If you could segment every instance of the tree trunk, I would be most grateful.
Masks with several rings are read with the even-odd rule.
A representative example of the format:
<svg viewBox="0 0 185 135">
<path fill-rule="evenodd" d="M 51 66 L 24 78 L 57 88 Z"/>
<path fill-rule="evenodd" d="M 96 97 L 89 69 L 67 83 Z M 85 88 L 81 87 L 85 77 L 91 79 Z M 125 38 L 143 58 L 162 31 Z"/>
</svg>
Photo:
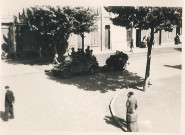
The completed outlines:
<svg viewBox="0 0 185 135">
<path fill-rule="evenodd" d="M 82 49 L 84 53 L 84 33 L 81 34 L 82 40 Z"/>
<path fill-rule="evenodd" d="M 143 91 L 145 91 L 148 87 L 148 86 L 150 79 L 150 68 L 151 58 L 151 54 L 152 46 L 154 38 L 154 28 L 151 28 L 150 39 L 149 45 L 148 46 L 147 61 L 146 67 L 145 78 L 144 82 Z"/>
</svg>

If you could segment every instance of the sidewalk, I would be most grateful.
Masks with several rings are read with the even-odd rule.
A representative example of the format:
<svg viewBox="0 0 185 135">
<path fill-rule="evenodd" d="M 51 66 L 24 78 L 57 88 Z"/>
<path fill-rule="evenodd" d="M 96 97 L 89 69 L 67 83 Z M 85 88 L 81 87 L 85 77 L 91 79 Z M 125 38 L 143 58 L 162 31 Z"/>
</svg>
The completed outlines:
<svg viewBox="0 0 185 135">
<path fill-rule="evenodd" d="M 128 54 L 138 53 L 147 52 L 148 49 L 146 48 L 135 47 L 133 50 L 133 52 L 130 52 L 130 48 L 128 46 L 127 48 L 121 49 L 118 51 L 122 51 Z M 167 43 L 163 43 L 160 45 L 155 45 L 153 48 L 153 49 L 158 48 L 162 48 L 173 47 L 177 48 L 176 47 L 182 46 L 182 44 L 176 45 L 175 46 L 174 42 L 171 42 Z M 105 51 L 95 50 L 97 51 L 93 51 L 94 56 L 95 55 L 102 54 L 110 53 L 114 53 L 117 51 L 115 50 L 103 50 Z"/>
<path fill-rule="evenodd" d="M 11 65 L 11 63 L 15 65 L 16 64 L 20 64 L 29 65 L 37 67 L 37 69 L 44 70 L 48 70 L 52 69 L 52 66 L 53 68 L 51 61 L 53 60 L 47 59 L 42 58 L 40 59 L 36 59 L 20 60 L 13 60 L 9 59 L 5 60 L 7 62 L 5 63 L 10 63 Z M 106 64 L 105 62 L 108 57 L 116 52 L 116 50 L 106 50 L 104 51 L 99 51 L 93 52 L 93 55 L 95 55 L 98 61 L 100 66 L 104 66 Z M 136 47 L 135 49 L 134 47 L 134 52 L 130 52 L 130 49 L 129 48 L 124 50 L 120 50 L 118 51 L 123 51 L 123 52 L 128 54 L 129 56 L 129 58 L 132 54 L 134 58 L 135 57 L 134 54 L 139 54 L 146 53 L 148 50 L 148 48 L 142 48 Z M 156 50 L 160 48 L 168 48 L 166 47 L 173 48 L 178 48 L 182 46 L 183 45 L 174 45 L 174 43 L 165 44 L 167 43 L 160 45 L 156 45 L 153 49 L 154 51 L 156 47 Z M 138 58 L 137 56 L 136 58 Z"/>
<path fill-rule="evenodd" d="M 123 130 L 124 131 L 126 131 L 126 128 L 124 120 L 127 118 L 125 117 L 126 111 L 126 106 L 127 94 L 130 90 L 134 92 L 134 96 L 137 98 L 138 102 L 138 107 L 137 111 L 138 115 L 138 120 L 139 132 L 158 132 L 179 133 L 180 131 L 180 124 L 181 118 L 180 114 L 181 106 L 181 101 L 180 97 L 181 95 L 180 88 L 180 84 L 178 89 L 174 83 L 180 83 L 177 81 L 173 82 L 168 88 L 166 88 L 165 84 L 160 83 L 159 81 L 155 81 L 153 86 L 150 87 L 148 91 L 144 92 L 133 89 L 124 89 L 119 92 L 113 99 L 111 102 L 110 106 L 111 112 L 112 110 L 112 115 L 116 121 Z M 164 78 L 166 79 L 160 79 L 165 83 L 169 83 L 170 79 Z M 176 78 L 180 78 L 177 75 Z"/>
<path fill-rule="evenodd" d="M 163 69 L 157 73 L 155 71 L 155 76 L 154 78 L 158 75 L 157 79 L 152 79 L 152 84 L 154 84 L 149 87 L 149 89 L 144 92 L 137 89 L 130 88 L 126 89 L 121 89 L 119 93 L 114 97 L 113 98 L 110 104 L 110 110 L 113 117 L 116 121 L 118 125 L 122 128 L 123 131 L 126 131 L 125 121 L 126 117 L 126 107 L 127 93 L 132 90 L 135 94 L 134 95 L 138 101 L 138 109 L 137 111 L 139 118 L 138 117 L 139 132 L 161 132 L 178 133 L 180 132 L 181 110 L 181 103 L 182 105 L 181 96 L 181 70 L 177 69 L 168 69 Z M 165 75 L 159 75 L 159 74 L 160 72 L 164 72 L 164 70 L 167 70 L 163 74 Z M 170 71 L 170 77 L 168 74 Z M 138 87 L 141 89 L 143 88 Z"/>
</svg>

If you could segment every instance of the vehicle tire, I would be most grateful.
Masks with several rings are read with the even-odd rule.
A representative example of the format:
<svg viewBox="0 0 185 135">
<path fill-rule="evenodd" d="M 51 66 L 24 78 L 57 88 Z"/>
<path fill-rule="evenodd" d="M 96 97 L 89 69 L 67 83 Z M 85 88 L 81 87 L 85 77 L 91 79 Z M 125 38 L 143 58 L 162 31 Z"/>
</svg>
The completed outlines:
<svg viewBox="0 0 185 135">
<path fill-rule="evenodd" d="M 92 75 L 96 73 L 96 68 L 92 66 L 92 67 L 89 68 L 89 74 Z"/>
<path fill-rule="evenodd" d="M 68 70 L 64 70 L 62 73 L 62 77 L 65 78 L 65 79 L 70 77 L 71 76 L 71 72 Z"/>
<path fill-rule="evenodd" d="M 54 70 L 52 70 L 52 72 L 54 76 L 58 76 L 58 73 Z"/>
</svg>

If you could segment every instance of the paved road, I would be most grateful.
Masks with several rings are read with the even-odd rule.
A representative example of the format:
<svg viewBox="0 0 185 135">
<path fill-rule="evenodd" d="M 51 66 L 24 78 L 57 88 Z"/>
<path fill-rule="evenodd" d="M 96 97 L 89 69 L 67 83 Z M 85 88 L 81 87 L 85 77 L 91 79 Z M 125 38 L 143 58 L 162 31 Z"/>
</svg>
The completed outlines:
<svg viewBox="0 0 185 135">
<path fill-rule="evenodd" d="M 171 54 L 176 53 L 181 53 L 182 51 L 182 46 L 171 46 L 173 47 L 157 48 L 153 48 L 152 51 L 152 56 L 159 56 Z M 127 53 L 129 57 L 129 60 L 132 59 L 147 58 L 147 48 L 136 48 L 138 49 L 134 51 L 136 52 L 130 53 L 129 51 L 123 52 L 126 53 Z M 105 62 L 108 57 L 114 53 L 107 53 L 105 54 L 98 54 L 94 55 L 96 56 L 98 60 L 100 65 L 103 66 L 101 65 L 105 65 Z"/>
<path fill-rule="evenodd" d="M 122 132 L 119 128 L 114 122 L 110 114 L 108 106 L 111 100 L 115 93 L 115 91 L 111 90 L 108 92 L 101 87 L 103 86 L 96 86 L 97 81 L 93 83 L 93 81 L 100 77 L 102 75 L 92 76 L 85 75 L 87 76 L 74 77 L 70 79 L 65 80 L 60 78 L 56 78 L 51 75 L 48 75 L 40 69 L 38 67 L 26 65 L 20 65 L 22 64 L 14 65 L 8 64 L 3 62 L 2 65 L 3 71 L 7 71 L 2 73 L 1 82 L 1 89 L 2 90 L 4 86 L 8 84 L 14 92 L 16 100 L 15 103 L 15 119 L 7 122 L 0 121 L 1 132 L 12 132 L 16 133 L 18 131 L 23 132 L 27 135 L 27 132 L 54 131 L 87 131 L 108 131 Z M 3 103 L 3 98 L 1 100 L 0 112 L 4 110 Z M 2 97 L 3 93 L 1 90 L 1 96 Z"/>
<path fill-rule="evenodd" d="M 176 133 L 180 133 L 181 113 L 181 107 L 182 103 L 181 98 L 181 58 L 181 54 L 174 54 L 168 56 L 166 55 L 161 58 L 155 56 L 152 60 L 152 67 L 151 72 L 152 72 L 151 76 L 153 85 L 145 92 L 140 91 L 141 87 L 137 87 L 138 89 L 132 87 L 132 82 L 129 89 L 124 89 L 117 95 L 114 103 L 115 115 L 121 119 L 125 119 L 126 109 L 125 105 L 127 97 L 127 93 L 132 90 L 135 94 L 135 96 L 138 100 L 138 108 L 139 120 L 138 118 L 139 128 L 140 132 L 157 132 Z M 145 66 L 141 64 L 140 65 L 136 62 L 142 62 L 141 58 L 139 61 L 132 61 L 132 65 L 128 68 L 133 70 L 129 70 L 131 71 L 137 72 L 139 76 L 142 75 L 144 76 L 144 72 L 137 70 Z M 140 66 L 136 67 L 134 66 L 135 64 Z"/>
<path fill-rule="evenodd" d="M 4 132 L 8 131 L 13 132 L 18 131 L 22 132 L 55 131 L 105 131 L 107 132 L 112 131 L 117 132 L 121 132 L 120 128 L 116 125 L 111 117 L 108 106 L 111 100 L 120 90 L 125 88 L 124 82 L 121 77 L 123 73 L 119 72 L 107 73 L 100 73 L 93 76 L 76 76 L 67 80 L 59 78 L 54 77 L 50 74 L 45 73 L 43 72 L 45 68 L 48 68 L 48 66 L 44 66 L 16 64 L 15 65 L 8 63 L 2 62 L 1 89 L 5 85 L 9 84 L 15 94 L 16 99 L 15 108 L 15 119 L 8 122 L 4 122 L 0 119 L 0 124 Z M 166 72 L 172 73 L 174 70 L 173 66 L 179 67 L 180 57 L 179 53 L 177 60 L 172 60 L 166 55 L 163 61 L 161 61 L 160 57 L 156 57 L 152 58 L 152 61 L 158 64 L 153 64 L 152 67 L 156 70 L 152 70 L 153 74 L 167 75 L 164 73 L 158 72 L 161 67 L 168 70 Z M 146 64 L 144 55 L 143 58 L 135 60 L 133 59 L 131 63 L 128 67 L 130 72 L 137 73 L 142 77 Z M 3 99 L 1 98 L 1 102 L 0 111 L 3 111 Z M 167 62 L 165 67 L 163 62 Z M 174 51 L 178 52 L 178 50 L 172 49 Z M 1 90 L 1 97 L 2 97 L 3 93 Z M 134 55 L 140 55 L 139 53 Z M 101 57 L 105 59 L 107 57 Z"/>
</svg>

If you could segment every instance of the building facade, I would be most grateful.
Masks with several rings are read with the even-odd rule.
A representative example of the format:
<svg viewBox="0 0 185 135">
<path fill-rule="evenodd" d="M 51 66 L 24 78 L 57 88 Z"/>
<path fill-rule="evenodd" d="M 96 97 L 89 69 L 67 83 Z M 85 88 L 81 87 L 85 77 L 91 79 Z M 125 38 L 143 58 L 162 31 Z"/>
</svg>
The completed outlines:
<svg viewBox="0 0 185 135">
<path fill-rule="evenodd" d="M 113 25 L 111 20 L 109 19 L 113 17 L 113 14 L 112 14 L 108 12 L 102 6 L 100 7 L 93 7 L 95 11 L 99 14 L 98 19 L 96 23 L 93 27 L 94 27 L 94 31 L 89 33 L 83 33 L 85 34 L 84 43 L 85 48 L 89 45 L 94 52 L 101 52 L 109 50 L 115 51 L 118 50 L 122 51 L 126 50 L 130 48 L 130 46 L 131 36 L 134 41 L 134 47 L 140 47 L 142 40 L 144 36 L 148 37 L 150 34 L 150 30 L 132 29 L 127 29 L 124 27 L 117 26 Z M 2 19 L 1 28 L 2 33 L 1 34 L 1 43 L 3 43 L 3 34 L 7 36 L 9 39 L 9 47 L 10 53 L 15 53 L 19 51 L 22 52 L 27 52 L 32 51 L 36 52 L 37 50 L 32 47 L 35 45 L 30 45 L 29 47 L 27 42 L 31 41 L 35 41 L 33 44 L 39 44 L 34 40 L 34 37 L 32 37 L 25 33 L 23 27 L 27 27 L 25 26 L 24 25 L 25 17 L 23 16 L 19 16 L 20 22 L 15 25 L 14 19 Z M 170 43 L 174 43 L 174 39 L 177 33 L 180 35 L 182 34 L 182 28 L 177 28 L 175 29 L 171 32 L 167 32 L 163 30 L 159 31 L 154 35 L 155 39 L 155 45 L 165 45 Z M 78 48 L 82 48 L 82 40 L 80 36 L 79 35 L 71 34 L 68 41 L 68 49 L 74 47 L 76 51 Z M 30 39 L 28 41 L 26 37 L 25 39 L 27 40 L 22 40 L 21 39 L 22 43 L 18 43 L 18 39 L 16 42 L 15 33 L 16 35 L 20 34 L 20 31 Z M 7 35 L 7 34 L 9 30 L 9 35 Z"/>
<path fill-rule="evenodd" d="M 113 25 L 111 20 L 109 19 L 113 16 L 112 15 L 104 9 L 104 7 L 97 7 L 99 8 L 94 8 L 97 12 L 99 15 L 98 20 L 95 25 L 94 24 L 95 29 L 94 31 L 89 33 L 85 33 L 84 45 L 85 47 L 89 46 L 95 51 L 102 52 L 100 51 L 113 50 L 119 50 L 123 51 L 130 48 L 130 43 L 131 39 L 131 35 L 134 41 L 134 47 L 140 47 L 142 40 L 144 36 L 148 37 L 150 34 L 150 30 L 133 29 L 127 29 L 124 27 L 117 26 Z M 174 39 L 177 33 L 182 34 L 182 30 L 181 28 L 179 29 L 175 29 L 171 32 L 167 32 L 163 30 L 159 31 L 154 34 L 155 41 L 155 45 L 163 45 L 174 42 Z M 71 35 L 68 41 L 69 45 L 69 49 L 73 47 L 76 49 L 82 47 L 82 40 L 80 36 L 79 35 L 71 34 Z"/>
</svg>

